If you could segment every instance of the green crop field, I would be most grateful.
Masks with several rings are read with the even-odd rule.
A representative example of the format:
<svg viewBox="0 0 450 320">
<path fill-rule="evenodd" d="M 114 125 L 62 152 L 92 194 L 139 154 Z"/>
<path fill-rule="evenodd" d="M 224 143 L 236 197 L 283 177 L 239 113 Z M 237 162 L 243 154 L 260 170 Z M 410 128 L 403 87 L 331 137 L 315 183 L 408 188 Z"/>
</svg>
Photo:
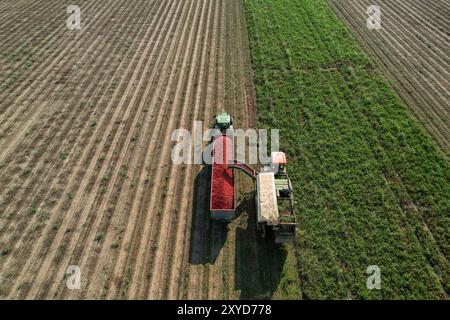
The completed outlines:
<svg viewBox="0 0 450 320">
<path fill-rule="evenodd" d="M 294 263 L 300 283 L 281 280 L 286 298 L 300 291 L 302 298 L 364 299 L 447 298 L 450 290 L 448 258 L 449 254 L 450 168 L 448 161 L 409 113 L 353 37 L 323 0 L 245 0 L 258 102 L 259 123 L 260 127 L 280 129 L 282 149 L 287 153 L 289 161 L 288 169 L 294 184 L 299 224 Z M 381 289 L 368 290 L 367 285 L 367 268 L 372 265 L 380 266 L 381 274 Z"/>
</svg>

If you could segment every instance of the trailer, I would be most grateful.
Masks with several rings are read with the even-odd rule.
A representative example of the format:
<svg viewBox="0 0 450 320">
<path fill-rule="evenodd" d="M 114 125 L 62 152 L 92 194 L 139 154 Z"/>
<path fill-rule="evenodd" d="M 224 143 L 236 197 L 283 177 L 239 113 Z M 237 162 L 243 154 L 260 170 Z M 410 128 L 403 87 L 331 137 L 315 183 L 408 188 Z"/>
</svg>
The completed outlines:
<svg viewBox="0 0 450 320">
<path fill-rule="evenodd" d="M 212 219 L 230 221 L 235 215 L 236 209 L 236 205 L 234 173 L 233 169 L 228 167 L 228 162 L 232 159 L 233 151 L 233 137 L 225 135 L 220 135 L 213 137 L 213 162 L 211 168 L 211 180 L 210 203 L 210 213 Z"/>
</svg>

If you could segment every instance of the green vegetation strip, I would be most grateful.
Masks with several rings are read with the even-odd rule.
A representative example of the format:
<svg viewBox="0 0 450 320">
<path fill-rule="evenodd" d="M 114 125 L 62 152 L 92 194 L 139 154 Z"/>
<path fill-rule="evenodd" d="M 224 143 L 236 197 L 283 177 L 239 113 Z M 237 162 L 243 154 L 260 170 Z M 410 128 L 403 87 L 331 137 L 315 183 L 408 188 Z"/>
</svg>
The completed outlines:
<svg viewBox="0 0 450 320">
<path fill-rule="evenodd" d="M 298 286 L 303 298 L 366 298 L 370 299 L 391 298 L 447 298 L 450 289 L 448 260 L 449 252 L 450 176 L 449 163 L 413 119 L 348 31 L 323 0 L 244 0 L 246 10 L 257 94 L 260 127 L 280 128 L 282 148 L 287 152 L 289 160 L 288 170 L 294 184 L 299 222 L 295 255 L 300 284 L 293 282 L 287 285 Z M 368 290 L 367 285 L 367 267 L 377 265 L 381 270 L 381 289 Z M 297 288 L 284 288 L 282 292 L 296 292 Z"/>
</svg>

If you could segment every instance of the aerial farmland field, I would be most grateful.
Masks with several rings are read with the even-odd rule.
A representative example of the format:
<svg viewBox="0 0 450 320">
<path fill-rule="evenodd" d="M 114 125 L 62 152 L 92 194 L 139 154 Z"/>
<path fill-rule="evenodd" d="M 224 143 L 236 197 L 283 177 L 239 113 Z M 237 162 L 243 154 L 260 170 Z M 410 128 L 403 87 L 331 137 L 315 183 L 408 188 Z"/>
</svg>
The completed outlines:
<svg viewBox="0 0 450 320">
<path fill-rule="evenodd" d="M 0 299 L 200 299 L 448 299 L 449 290 L 450 168 L 448 160 L 449 134 L 449 3 L 435 0 L 428 7 L 415 0 L 407 7 L 404 1 L 378 1 L 387 11 L 385 29 L 375 34 L 359 28 L 369 1 L 307 0 L 138 0 L 75 1 L 81 12 L 80 28 L 70 28 L 66 21 L 69 13 L 66 0 L 4 0 L 0 2 Z M 173 163 L 174 129 L 193 131 L 197 120 L 212 127 L 215 115 L 224 111 L 231 113 L 236 128 L 280 129 L 281 149 L 285 152 L 294 191 L 297 222 L 295 243 L 278 244 L 258 234 L 254 184 L 240 172 L 227 188 L 229 194 L 235 191 L 236 218 L 227 223 L 210 219 L 211 166 Z M 376 266 L 381 272 L 381 288 L 369 288 L 367 269 Z M 74 267 L 79 271 L 80 287 L 70 288 L 68 280 Z M 412 29 L 405 28 L 401 21 L 412 23 Z"/>
</svg>

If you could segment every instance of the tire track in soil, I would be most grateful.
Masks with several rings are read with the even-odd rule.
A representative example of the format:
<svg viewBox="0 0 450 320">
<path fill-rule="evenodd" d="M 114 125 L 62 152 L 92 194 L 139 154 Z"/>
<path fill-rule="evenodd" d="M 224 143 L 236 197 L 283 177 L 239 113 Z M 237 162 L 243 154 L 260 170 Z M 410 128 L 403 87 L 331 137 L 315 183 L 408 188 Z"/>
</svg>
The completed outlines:
<svg viewBox="0 0 450 320">
<path fill-rule="evenodd" d="M 207 270 L 203 269 L 203 276 L 204 282 L 201 283 L 200 290 L 204 290 L 201 294 L 205 297 L 209 295 L 211 297 L 220 297 L 226 290 L 227 280 L 224 275 L 229 274 L 228 269 L 228 262 L 225 258 L 230 255 L 229 250 L 233 243 L 229 241 L 217 257 L 214 265 L 207 266 Z M 205 240 L 212 243 L 209 249 L 203 254 L 211 260 L 221 249 L 221 245 L 227 238 L 226 226 L 220 223 L 214 223 L 209 220 L 208 213 L 205 213 L 207 228 L 212 229 L 210 235 L 211 241 Z M 225 70 L 227 67 L 224 63 L 225 52 L 224 37 L 220 36 L 221 42 L 219 51 L 221 58 L 219 65 L 224 67 L 218 70 L 220 75 L 215 78 L 219 78 L 219 83 L 215 88 L 225 88 L 223 81 L 225 77 Z M 224 34 L 224 28 L 231 25 L 231 21 L 224 22 L 224 18 L 231 15 L 228 6 L 231 2 L 222 3 L 221 12 L 221 30 L 220 35 Z M 218 107 L 211 111 L 215 113 L 223 109 L 225 94 L 218 94 L 219 98 L 213 105 Z M 233 103 L 230 107 L 229 111 L 236 115 L 239 113 L 236 110 L 236 103 Z M 204 201 L 200 201 L 205 208 L 208 200 Z M 197 193 L 195 189 L 190 193 L 195 197 Z M 208 190 L 204 192 L 200 191 L 199 194 L 208 194 Z M 203 244 L 196 244 L 192 247 L 200 246 Z M 209 178 L 203 175 L 202 179 Z M 188 281 L 188 277 L 186 277 L 185 283 Z M 211 117 L 206 116 L 206 120 Z M 196 290 L 188 290 L 191 292 Z M 196 178 L 194 176 L 192 180 Z M 203 211 L 207 212 L 207 209 Z M 193 230 L 197 230 L 202 227 Z"/>
<path fill-rule="evenodd" d="M 8 49 L 4 50 L 10 54 L 4 58 L 10 58 L 11 53 L 15 58 L 15 54 L 21 53 L 24 49 L 27 53 L 15 60 L 15 69 L 10 71 L 11 74 L 17 73 L 22 68 L 25 72 L 21 74 L 22 79 L 26 79 L 26 74 L 31 74 L 35 69 L 26 69 L 24 63 L 32 59 L 34 55 L 43 56 L 47 51 L 52 50 L 55 58 L 58 56 L 59 50 L 54 49 L 64 46 L 72 46 L 77 42 L 78 37 L 68 37 L 76 31 L 80 37 L 93 25 L 92 23 L 86 24 L 84 29 L 77 31 L 68 30 L 65 23 L 67 15 L 65 11 L 66 7 L 63 2 L 59 5 L 49 3 L 48 7 L 45 7 L 37 17 L 44 19 L 44 23 L 21 23 L 20 18 L 29 19 L 26 15 L 29 14 L 29 8 L 19 11 L 17 19 L 11 21 L 17 26 L 14 30 L 8 31 L 9 36 L 2 39 L 0 47 Z M 101 12 L 97 8 L 108 8 L 108 6 L 97 4 L 92 2 L 87 6 L 80 5 L 85 14 L 84 21 L 92 21 L 89 19 L 95 19 Z M 34 67 L 44 66 L 51 59 L 41 59 L 41 64 Z M 21 45 L 12 52 L 10 52 L 18 42 Z M 1 67 L 11 67 L 11 63 L 6 63 Z M 28 45 L 32 46 L 34 50 L 25 50 Z M 36 33 L 30 35 L 29 32 L 38 29 Z M 23 35 L 21 39 L 16 39 L 19 33 Z M 91 13 L 96 13 L 93 17 L 88 16 Z M 48 32 L 51 27 L 55 31 Z M 57 14 L 55 7 L 60 9 Z M 48 19 L 48 16 L 53 16 L 53 19 Z M 39 1 L 33 2 L 39 5 Z M 25 87 L 22 82 L 22 88 L 27 88 Z M 117 0 L 110 0 L 110 3 Z M 41 33 L 45 38 L 40 37 Z M 11 40 L 12 44 L 6 41 Z M 5 90 L 0 96 L 6 92 Z"/>
<path fill-rule="evenodd" d="M 204 260 L 204 265 L 201 266 L 199 277 L 198 288 L 195 289 L 199 291 L 201 299 L 207 299 L 210 288 L 217 285 L 217 282 L 213 282 L 210 286 L 209 278 L 213 261 L 210 259 L 215 258 L 218 265 L 219 261 L 219 254 L 218 250 L 214 250 L 214 246 L 221 238 L 224 233 L 222 228 L 219 233 L 213 231 L 214 227 L 221 226 L 209 219 L 209 200 L 208 198 L 202 205 L 203 219 L 207 219 L 201 222 L 200 229 L 204 228 L 202 235 L 208 238 L 202 238 L 200 246 L 202 246 L 204 251 L 201 254 L 201 259 Z M 224 89 L 223 77 L 224 57 L 225 53 L 224 44 L 224 27 L 225 3 L 221 1 L 218 5 L 219 11 L 216 19 L 218 24 L 217 41 L 216 63 L 213 75 L 213 88 L 210 97 L 211 99 L 207 106 L 211 106 L 210 111 L 210 117 L 206 119 L 207 124 L 212 123 L 212 115 L 216 115 L 219 110 L 223 110 L 224 103 L 220 96 L 220 91 Z M 208 187 L 205 193 L 209 197 L 210 189 L 209 178 L 210 180 L 210 168 L 207 168 L 208 174 L 204 179 L 208 179 L 207 185 Z M 192 194 L 193 198 L 197 194 Z M 198 245 L 194 243 L 194 247 Z"/>
<path fill-rule="evenodd" d="M 242 298 L 242 288 L 239 288 L 238 279 L 249 275 L 243 273 L 239 266 L 238 255 L 241 254 L 243 247 L 251 246 L 251 251 L 245 252 L 252 255 L 253 264 L 246 267 L 250 268 L 250 276 L 252 279 L 265 271 L 260 269 L 267 267 L 260 264 L 270 258 L 272 251 L 267 250 L 267 247 L 261 246 L 266 244 L 265 239 L 260 239 L 256 229 L 255 215 L 256 213 L 253 208 L 243 208 L 241 216 L 233 231 L 233 250 L 236 250 L 232 256 L 232 264 L 233 268 L 228 268 L 233 271 L 232 283 L 236 292 L 231 291 L 233 298 Z M 239 63 L 237 67 L 237 81 L 240 79 L 248 79 L 249 77 L 245 75 L 245 70 L 249 71 L 250 60 L 244 61 L 245 58 L 249 59 L 249 45 L 247 42 L 246 25 L 243 4 L 235 8 L 236 11 L 235 15 L 241 19 L 235 23 L 240 24 L 239 29 L 244 30 L 243 34 L 239 32 L 238 46 L 234 48 L 236 52 L 233 56 L 237 57 L 241 56 L 240 59 L 232 58 L 231 63 L 235 62 Z M 248 84 L 243 83 L 233 89 L 240 93 L 235 97 L 237 109 L 241 106 L 245 106 L 245 110 L 249 110 L 251 106 L 246 105 L 246 100 Z M 241 202 L 245 201 L 243 196 L 254 189 L 254 182 L 248 181 L 246 176 L 239 174 L 240 181 L 238 185 Z M 254 111 L 248 114 L 237 113 L 241 116 L 243 126 L 246 128 L 256 128 L 256 118 L 250 118 Z M 255 286 L 255 293 L 260 291 L 258 282 L 252 280 Z M 243 229 L 244 237 L 240 236 Z M 250 205 L 255 204 L 251 200 Z M 243 86 L 244 90 L 240 90 Z M 239 11 L 241 16 L 239 17 Z"/>
<path fill-rule="evenodd" d="M 164 120 L 167 116 L 166 112 L 169 108 L 164 104 L 171 103 L 176 99 L 173 99 L 174 94 L 172 90 L 166 90 L 161 91 L 165 95 L 160 99 L 162 100 L 160 109 L 164 111 L 164 113 L 159 114 L 155 128 L 152 133 L 151 139 L 149 139 L 155 143 L 151 144 L 157 148 L 158 135 L 165 131 L 161 126 L 164 125 Z M 149 197 L 148 191 L 151 194 L 160 190 L 154 190 L 154 182 L 152 182 L 152 187 L 146 190 L 145 189 L 145 185 L 141 184 L 140 187 L 145 194 L 139 202 L 136 202 L 132 205 L 136 206 L 136 210 L 141 212 L 141 213 L 147 209 L 148 213 L 148 206 L 147 197 Z M 167 85 L 161 85 L 161 87 L 168 88 L 172 87 L 174 82 L 179 81 L 173 72 L 165 71 L 166 74 L 171 75 Z M 132 242 L 139 241 L 141 234 L 142 229 L 134 229 L 132 234 L 128 232 L 128 237 L 133 237 Z M 178 36 L 185 41 L 186 25 L 186 21 L 184 20 L 180 27 L 184 30 L 179 30 Z M 181 58 L 179 54 L 183 44 L 181 44 L 176 48 L 174 43 L 170 50 L 173 54 L 174 49 L 177 51 L 173 58 L 176 59 Z M 175 64 L 179 70 L 180 61 L 175 62 L 167 61 L 163 69 L 169 68 Z M 189 17 L 190 20 L 193 13 L 192 9 L 193 3 L 190 2 L 189 9 L 185 8 L 182 14 L 186 15 L 188 9 Z M 158 155 L 160 151 L 151 149 L 147 151 L 146 158 L 150 160 L 152 152 L 158 151 Z M 165 168 L 166 166 L 160 163 L 155 164 L 160 168 Z M 150 175 L 152 180 L 159 180 L 153 178 L 154 171 L 148 175 Z M 149 216 L 140 215 L 140 219 L 145 219 Z M 155 219 L 153 215 L 151 215 L 150 219 Z M 134 259 L 131 255 L 127 259 Z M 152 171 L 157 169 L 152 167 Z M 137 223 L 137 225 L 142 225 L 141 223 Z M 185 19 L 189 19 L 186 16 Z"/>
<path fill-rule="evenodd" d="M 425 22 L 430 25 L 434 27 L 436 34 L 439 33 L 439 36 L 448 39 L 450 38 L 450 34 L 448 28 L 450 21 L 450 17 L 447 15 L 442 17 L 441 13 L 448 13 L 448 1 L 444 0 L 439 1 L 437 0 L 432 1 L 428 1 L 427 6 L 423 6 L 423 2 L 420 0 L 412 0 L 408 2 L 410 9 L 419 9 L 412 12 L 422 12 L 426 13 L 426 18 Z M 448 42 L 448 40 L 441 41 L 444 44 Z M 443 18 L 445 19 L 443 22 Z"/>
<path fill-rule="evenodd" d="M 7 96 L 14 100 L 9 101 L 1 100 L 3 105 L 8 106 L 14 106 L 19 103 L 24 108 L 29 105 L 38 104 L 47 104 L 45 103 L 48 99 L 48 95 L 54 95 L 58 91 L 57 89 L 62 87 L 62 85 L 54 86 L 51 85 L 46 87 L 46 92 L 39 87 L 34 91 L 30 91 L 29 95 L 20 95 L 15 93 L 15 91 L 21 91 L 25 90 L 25 88 L 29 88 L 31 90 L 32 85 L 28 85 L 31 83 L 40 82 L 44 85 L 50 81 L 37 81 L 34 78 L 33 81 L 22 81 L 22 86 L 18 86 L 18 90 L 11 91 L 10 89 Z M 25 134 L 25 137 L 29 137 L 31 132 L 32 137 L 36 136 L 35 132 L 39 130 L 32 130 L 37 128 L 42 129 L 44 126 L 40 123 L 34 123 L 32 127 L 29 127 Z M 35 77 L 36 73 L 42 76 L 41 72 L 35 71 L 38 69 L 31 69 L 25 76 L 26 79 Z M 1 155 L 3 163 L 7 163 L 7 156 Z M 56 57 L 58 52 L 59 44 L 56 50 L 55 48 L 53 51 Z M 46 110 L 51 110 L 51 107 L 55 107 L 53 105 L 49 105 Z M 16 146 L 16 150 L 12 150 L 11 149 L 10 155 L 13 151 L 17 152 L 18 146 Z M 55 78 L 60 72 L 56 68 L 56 72 Z M 69 64 L 66 62 L 60 62 L 60 64 Z M 38 96 L 42 98 L 42 100 L 37 100 Z M 73 55 L 68 55 L 68 58 L 73 57 Z M 17 143 L 23 142 L 22 140 L 18 140 Z M 76 65 L 75 62 L 69 65 Z M 22 97 L 23 102 L 18 98 Z M 1 128 L 4 131 L 9 129 Z M 104 24 L 107 19 L 103 19 Z M 95 47 L 91 46 L 87 50 Z M 60 38 L 64 39 L 64 37 L 55 37 Z M 6 114 L 2 111 L 2 115 Z M 45 66 L 45 63 L 40 64 Z M 50 45 L 47 46 L 51 49 Z M 100 11 L 99 14 L 104 11 Z M 48 74 L 46 74 L 46 75 L 48 79 Z M 69 83 L 63 83 L 66 85 Z M 15 124 L 14 120 L 12 124 Z M 78 64 L 80 61 L 78 59 Z M 68 91 L 66 89 L 65 93 Z"/>
<path fill-rule="evenodd" d="M 445 51 L 447 50 L 446 45 L 450 40 L 450 37 L 442 31 L 446 30 L 441 26 L 437 26 L 432 23 L 434 19 L 432 15 L 437 13 L 436 9 L 430 11 L 423 7 L 417 5 L 414 1 L 410 1 L 408 6 L 400 7 L 400 3 L 396 2 L 389 2 L 386 4 L 394 6 L 394 11 L 391 11 L 391 13 L 396 13 L 410 25 L 416 28 L 421 25 L 421 31 L 424 32 L 426 31 L 427 35 L 424 40 L 429 41 L 431 45 L 438 49 L 444 59 L 449 59 Z M 398 9 L 404 9 L 403 13 Z"/>
<path fill-rule="evenodd" d="M 14 4 L 20 3 L 20 0 L 18 1 L 11 0 L 9 1 L 4 1 L 0 6 L 0 10 L 2 10 L 2 11 L 9 6 L 12 6 Z M 8 14 L 5 10 L 5 17 Z M 26 2 L 24 1 L 26 0 L 22 0 L 22 3 Z"/>
<path fill-rule="evenodd" d="M 38 50 L 36 54 L 37 55 L 42 57 L 46 52 L 51 50 L 50 54 L 37 64 L 32 63 L 28 69 L 27 64 L 33 61 L 33 51 L 26 55 L 25 55 L 19 60 L 17 68 L 11 72 L 11 75 L 7 75 L 7 78 L 11 77 L 15 77 L 15 73 L 19 72 L 21 67 L 26 69 L 21 71 L 21 78 L 17 78 L 17 86 L 3 91 L 0 95 L 1 107 L 4 106 L 8 109 L 1 109 L 2 111 L 0 118 L 2 123 L 10 114 L 21 114 L 17 112 L 14 113 L 16 108 L 7 108 L 10 106 L 16 106 L 17 103 L 22 105 L 26 99 L 31 100 L 29 94 L 24 96 L 23 91 L 26 90 L 31 89 L 29 78 L 33 78 L 35 73 L 39 74 L 43 79 L 49 75 L 38 68 L 43 68 L 59 56 L 62 59 L 67 57 L 59 53 L 61 47 L 70 48 L 74 48 L 77 43 L 79 43 L 86 31 L 84 30 L 76 31 L 78 36 L 70 37 L 69 30 L 61 34 L 64 28 L 54 28 L 57 30 L 50 34 L 43 40 L 36 44 Z M 99 5 L 95 6 L 91 3 L 89 7 L 84 8 L 86 12 L 96 12 L 96 14 L 93 18 L 94 22 L 85 26 L 86 30 L 95 26 L 97 26 L 94 24 L 100 22 L 105 23 L 107 19 L 97 19 L 99 15 L 107 9 L 108 5 L 102 7 Z M 27 45 L 33 45 L 27 40 L 18 50 Z M 39 96 L 46 95 L 41 90 L 37 90 L 37 95 Z M 63 59 L 56 65 L 59 66 L 67 64 Z M 51 67 L 55 72 L 55 78 L 58 74 L 58 68 Z M 26 34 L 26 31 L 21 28 L 17 31 Z M 41 43 L 46 45 L 43 47 L 38 45 Z M 2 95 L 5 94 L 7 95 L 3 100 Z M 4 44 L 0 47 L 7 46 L 7 44 Z M 98 10 L 98 8 L 103 8 L 103 10 Z M 20 99 L 25 100 L 20 103 Z M 48 31 L 45 28 L 43 32 Z M 89 21 L 89 17 L 85 19 Z M 31 39 L 35 39 L 35 37 L 31 37 Z M 68 55 L 69 59 L 72 55 Z M 85 43 L 82 40 L 81 44 Z M 111 2 L 115 0 L 110 0 Z"/>
<path fill-rule="evenodd" d="M 49 127 L 54 128 L 58 125 L 59 125 L 59 123 L 55 124 L 57 123 L 49 122 L 51 123 L 49 126 L 48 122 L 49 124 L 48 120 L 47 122 L 43 122 L 43 130 L 48 132 L 48 136 L 50 131 L 51 130 L 48 130 Z M 57 99 L 55 103 L 54 107 L 58 107 L 58 112 L 57 110 L 56 114 L 64 116 L 66 116 L 66 114 L 60 110 L 59 111 L 59 107 L 55 104 L 59 104 L 58 99 Z M 37 134 L 42 134 L 41 130 L 34 130 L 35 134 L 33 136 L 34 139 L 38 139 L 40 138 Z M 30 139 L 32 140 L 29 139 L 30 143 L 28 143 L 29 146 L 33 146 L 32 148 L 36 145 L 36 141 L 35 143 L 31 142 L 34 140 Z M 20 150 L 27 150 L 27 148 L 28 148 L 29 151 L 34 150 L 30 148 L 30 147 L 24 147 Z M 44 144 L 48 142 L 48 138 L 43 141 L 38 142 L 41 143 L 45 143 Z M 24 157 L 23 157 L 21 161 L 22 161 L 29 157 L 28 156 Z M 66 104 L 61 107 L 66 108 Z M 13 164 L 16 162 L 12 162 Z M 15 165 L 17 166 L 17 162 Z M 61 110 L 64 111 L 66 110 Z M 52 120 L 54 119 L 49 119 Z"/>
<path fill-rule="evenodd" d="M 223 278 L 224 257 L 228 255 L 229 246 L 225 242 L 230 235 L 229 230 L 229 226 L 220 222 L 212 222 L 210 223 L 209 250 L 209 258 L 210 262 L 204 274 L 204 283 L 203 288 L 207 289 L 203 295 L 208 299 L 214 299 L 222 289 L 224 285 Z M 226 80 L 228 76 L 232 74 L 226 67 L 226 57 L 227 53 L 233 44 L 227 42 L 227 30 L 231 26 L 228 19 L 232 18 L 231 14 L 229 11 L 229 4 L 233 1 L 225 1 L 221 3 L 220 28 L 219 57 L 218 67 L 217 69 L 216 100 L 214 104 L 213 116 L 223 111 L 227 111 L 234 115 L 234 117 L 238 118 L 235 105 L 225 106 L 226 86 Z M 215 261 L 211 261 L 214 256 L 217 256 Z"/>
<path fill-rule="evenodd" d="M 207 207 L 209 192 L 209 169 L 201 179 L 193 193 L 199 200 L 197 204 L 196 211 L 193 221 L 191 245 L 191 263 L 188 278 L 189 287 L 185 296 L 189 299 L 211 299 L 227 297 L 239 297 L 235 287 L 235 273 L 240 271 L 235 271 L 236 251 L 236 229 L 242 218 L 227 225 L 210 221 L 209 216 L 209 211 Z M 233 114 L 239 127 L 246 127 L 254 123 L 255 119 L 250 119 L 249 115 L 254 115 L 256 111 L 246 114 L 244 110 L 253 109 L 245 103 L 254 99 L 253 91 L 247 92 L 241 92 L 242 88 L 246 88 L 245 84 L 237 82 L 247 79 L 252 88 L 251 77 L 243 77 L 243 70 L 250 70 L 243 67 L 245 51 L 249 58 L 248 43 L 243 44 L 245 35 L 246 25 L 244 20 L 242 28 L 236 27 L 240 9 L 242 21 L 244 18 L 242 14 L 243 10 L 242 3 L 238 1 L 228 1 L 221 13 L 222 22 L 220 29 L 220 59 L 218 65 L 223 66 L 223 69 L 216 71 L 222 75 L 215 77 L 220 81 L 216 83 L 215 88 L 227 88 L 220 93 L 216 91 L 214 95 L 215 101 L 213 105 L 218 107 L 213 109 L 211 115 L 225 109 Z M 253 239 L 241 239 L 246 245 L 257 246 L 255 229 L 250 228 L 244 231 Z M 248 182 L 237 174 L 237 187 L 241 191 L 249 187 Z M 234 62 L 242 59 L 239 65 Z M 261 256 L 255 254 L 255 258 L 260 258 Z M 256 273 L 261 271 L 257 266 Z M 248 99 L 249 94 L 252 98 Z"/>
<path fill-rule="evenodd" d="M 53 135 L 52 134 L 48 128 L 53 129 L 58 129 L 56 124 L 54 124 L 55 121 L 56 120 L 52 119 L 45 122 L 44 125 L 45 131 L 47 131 L 46 138 L 43 137 L 38 135 L 31 140 L 32 141 L 27 144 L 35 146 L 42 140 L 48 141 L 48 136 L 49 136 Z M 86 91 L 88 92 L 83 92 L 83 97 L 84 97 L 88 98 L 92 92 L 93 91 Z M 27 157 L 26 153 L 22 151 L 20 155 L 20 156 Z M 74 95 L 71 99 L 74 100 L 74 99 L 78 99 L 80 98 Z M 96 85 L 95 84 L 91 84 L 88 82 L 85 83 L 90 84 L 90 88 L 91 88 Z M 101 56 L 95 61 L 102 61 Z M 102 97 L 100 97 L 100 101 L 103 96 L 107 93 L 103 93 Z M 97 93 L 93 93 L 94 96 L 97 97 Z M 103 76 L 101 75 L 103 74 L 99 73 L 99 77 Z M 97 89 L 97 92 L 101 92 L 101 90 Z M 62 113 L 63 116 L 67 116 L 66 114 Z M 49 127 L 50 125 L 46 123 L 51 123 L 51 127 Z M 56 118 L 57 120 L 59 123 L 59 118 Z M 106 64 L 109 61 L 105 61 Z M 85 101 L 89 102 L 91 101 L 87 100 Z M 70 118 L 72 114 L 70 114 L 69 117 Z M 116 47 L 116 49 L 118 45 L 117 43 Z M 92 62 L 89 64 L 93 64 Z M 113 54 L 115 51 L 114 49 Z M 70 98 L 70 96 L 67 97 Z M 58 113 L 61 114 L 61 112 Z M 72 120 L 74 119 L 73 117 Z"/>
<path fill-rule="evenodd" d="M 220 11 L 220 2 L 214 0 L 214 9 L 210 14 L 213 21 L 210 25 L 211 31 L 208 43 L 208 55 L 209 59 L 206 64 L 206 69 L 204 81 L 204 85 L 200 88 L 196 96 L 196 104 L 202 105 L 203 111 L 203 118 L 197 119 L 203 121 L 204 125 L 208 125 L 210 121 L 212 111 L 211 107 L 214 88 L 213 83 L 213 79 L 215 79 L 215 72 L 217 52 L 218 23 Z M 189 280 L 190 244 L 192 240 L 192 236 L 190 233 L 192 224 L 195 219 L 192 214 L 193 208 L 198 206 L 194 201 L 190 201 L 189 206 L 186 212 L 187 218 L 187 226 L 184 231 L 186 239 L 184 245 L 182 272 L 184 273 L 180 279 L 181 285 L 178 281 L 172 280 L 168 297 L 172 298 L 172 293 L 175 289 L 179 289 L 178 297 L 186 297 L 188 292 L 195 291 L 189 288 Z M 202 193 L 196 192 L 196 181 L 200 172 L 199 167 L 194 165 L 191 171 L 191 191 L 183 194 L 190 194 L 192 200 L 194 195 L 200 194 L 204 199 L 198 203 L 206 205 L 208 201 L 205 196 L 208 192 L 207 191 Z M 172 270 L 172 273 L 177 276 L 177 272 Z M 205 141 L 201 144 L 205 147 Z M 204 182 L 205 178 L 200 180 Z"/>
</svg>

